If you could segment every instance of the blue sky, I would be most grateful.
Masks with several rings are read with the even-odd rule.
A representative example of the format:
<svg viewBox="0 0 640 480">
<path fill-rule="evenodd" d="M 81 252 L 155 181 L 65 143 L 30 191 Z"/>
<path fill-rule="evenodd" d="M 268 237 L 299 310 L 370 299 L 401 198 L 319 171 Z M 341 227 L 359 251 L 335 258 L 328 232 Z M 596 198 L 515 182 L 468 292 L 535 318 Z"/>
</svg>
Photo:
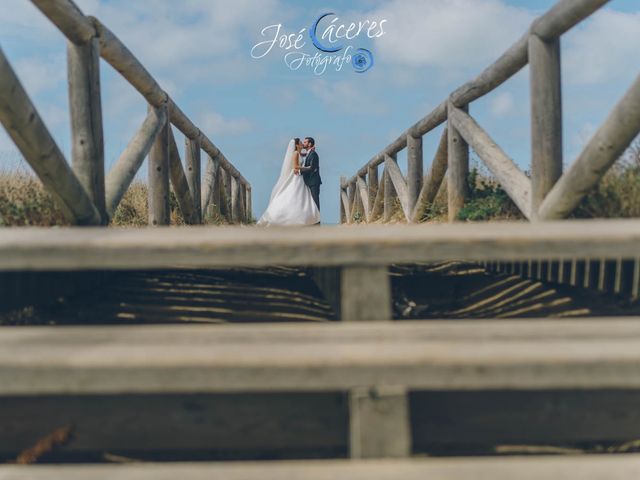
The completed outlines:
<svg viewBox="0 0 640 480">
<path fill-rule="evenodd" d="M 343 0 L 339 2 L 276 0 L 154 0 L 131 2 L 123 0 L 83 0 L 77 2 L 86 14 L 95 15 L 126 43 L 186 113 L 210 137 L 253 185 L 254 215 L 259 216 L 265 208 L 289 137 L 315 136 L 323 180 L 321 195 L 323 220 L 329 224 L 338 220 L 338 177 L 349 176 L 408 127 L 445 99 L 450 92 L 480 72 L 521 36 L 533 18 L 556 3 L 549 0 Z M 564 141 L 564 162 L 569 165 L 640 71 L 640 2 L 636 0 L 612 0 L 607 6 L 562 38 Z M 70 137 L 66 87 L 65 39 L 28 0 L 3 0 L 0 9 L 0 45 L 19 75 L 64 153 L 69 154 Z M 284 61 L 285 51 L 275 48 L 263 58 L 251 58 L 253 45 L 266 39 L 260 35 L 264 27 L 280 24 L 287 35 L 309 27 L 320 13 L 336 12 L 336 24 L 386 20 L 382 37 L 371 39 L 362 34 L 345 45 L 370 49 L 375 59 L 373 69 L 359 75 L 348 64 L 339 71 L 329 68 L 322 76 L 305 67 L 293 72 Z M 524 70 L 495 91 L 470 105 L 470 112 L 519 165 L 527 170 L 530 159 L 528 69 Z M 103 61 L 101 65 L 107 168 L 112 165 L 145 116 L 146 106 L 143 98 Z M 4 132 L 0 130 L 0 167 L 10 168 L 21 163 L 20 156 Z M 429 166 L 441 128 L 424 137 L 425 169 Z M 305 30 L 303 53 L 316 53 Z M 144 167 L 137 177 L 147 178 Z M 404 153 L 398 157 L 404 170 Z"/>
</svg>

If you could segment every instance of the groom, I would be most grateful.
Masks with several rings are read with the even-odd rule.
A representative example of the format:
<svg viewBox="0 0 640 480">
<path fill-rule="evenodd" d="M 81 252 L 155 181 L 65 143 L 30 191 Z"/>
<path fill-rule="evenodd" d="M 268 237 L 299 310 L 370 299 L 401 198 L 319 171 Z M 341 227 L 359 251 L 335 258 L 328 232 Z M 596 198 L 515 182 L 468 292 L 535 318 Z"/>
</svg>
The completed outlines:
<svg viewBox="0 0 640 480">
<path fill-rule="evenodd" d="M 313 198 L 319 211 L 320 209 L 320 185 L 322 183 L 319 170 L 319 157 L 315 149 L 315 140 L 311 137 L 307 137 L 303 140 L 302 147 L 306 150 L 306 154 L 301 153 L 304 159 L 303 165 L 299 166 L 299 171 L 302 173 L 305 184 L 309 187 Z"/>
</svg>

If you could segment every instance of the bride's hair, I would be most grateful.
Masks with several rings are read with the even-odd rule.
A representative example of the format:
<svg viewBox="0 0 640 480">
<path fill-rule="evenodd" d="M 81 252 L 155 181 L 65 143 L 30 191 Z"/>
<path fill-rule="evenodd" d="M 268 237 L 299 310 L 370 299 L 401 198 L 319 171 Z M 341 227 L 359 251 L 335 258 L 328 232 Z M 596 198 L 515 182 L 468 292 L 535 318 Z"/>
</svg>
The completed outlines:
<svg viewBox="0 0 640 480">
<path fill-rule="evenodd" d="M 300 138 L 296 137 L 292 140 L 294 140 L 294 145 L 297 146 L 298 146 L 300 142 Z"/>
</svg>

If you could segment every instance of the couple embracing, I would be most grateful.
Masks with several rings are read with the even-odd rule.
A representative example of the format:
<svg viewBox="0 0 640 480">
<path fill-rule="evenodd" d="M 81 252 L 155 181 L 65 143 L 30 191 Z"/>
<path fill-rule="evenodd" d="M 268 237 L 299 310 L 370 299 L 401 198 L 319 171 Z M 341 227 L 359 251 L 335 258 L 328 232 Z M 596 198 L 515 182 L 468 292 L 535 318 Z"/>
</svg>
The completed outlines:
<svg viewBox="0 0 640 480">
<path fill-rule="evenodd" d="M 275 225 L 316 225 L 320 224 L 319 196 L 321 181 L 319 170 L 319 157 L 315 148 L 315 140 L 311 137 L 307 137 L 302 141 L 298 138 L 291 139 L 287 147 L 281 170 L 280 176 L 272 191 L 268 207 L 256 224 L 268 226 Z"/>
</svg>

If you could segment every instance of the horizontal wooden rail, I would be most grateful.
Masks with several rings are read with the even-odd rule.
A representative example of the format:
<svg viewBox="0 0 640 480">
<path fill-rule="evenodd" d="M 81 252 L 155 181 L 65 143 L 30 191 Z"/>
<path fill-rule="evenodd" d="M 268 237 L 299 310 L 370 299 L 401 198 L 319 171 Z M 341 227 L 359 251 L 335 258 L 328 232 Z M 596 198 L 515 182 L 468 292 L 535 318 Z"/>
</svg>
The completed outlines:
<svg viewBox="0 0 640 480">
<path fill-rule="evenodd" d="M 368 162 L 350 180 L 341 180 L 340 187 L 347 199 L 340 202 L 340 217 L 343 222 L 378 221 L 373 202 L 361 205 L 366 214 L 358 216 L 361 201 L 351 188 L 358 182 L 358 190 L 380 190 L 377 168 L 384 163 L 385 193 L 381 202 L 386 206 L 382 219 L 387 222 L 392 218 L 397 198 L 408 222 L 419 222 L 427 208 L 434 200 L 443 179 L 442 143 L 432 165 L 434 175 L 422 179 L 422 136 L 447 121 L 449 142 L 445 160 L 448 171 L 448 212 L 450 221 L 456 220 L 468 197 L 469 147 L 473 148 L 526 218 L 533 220 L 559 219 L 568 216 L 588 191 L 593 188 L 608 169 L 640 131 L 640 120 L 637 114 L 640 109 L 640 86 L 637 80 L 611 114 L 607 121 L 567 173 L 562 177 L 562 117 L 559 42 L 560 36 L 606 4 L 609 0 L 559 0 L 551 9 L 533 21 L 525 34 L 499 58 L 476 77 L 455 90 L 430 113 L 410 127 Z M 528 64 L 530 65 L 532 140 L 531 176 L 530 180 L 472 118 L 467 112 L 470 103 L 497 88 Z M 386 160 L 408 147 L 406 180 L 402 178 L 399 166 Z M 606 149 L 606 155 L 596 155 L 601 149 Z"/>
<path fill-rule="evenodd" d="M 332 323 L 312 325 L 267 325 L 257 328 L 247 325 L 193 326 L 51 327 L 5 327 L 0 334 L 0 395 L 172 392 L 331 391 L 373 386 L 399 386 L 411 390 L 431 389 L 450 390 L 583 388 L 640 388 L 640 327 L 636 319 L 608 319 L 572 320 L 461 321 L 451 322 Z"/>
<path fill-rule="evenodd" d="M 561 479 L 568 480 L 629 480 L 640 475 L 640 454 L 593 455 L 538 455 L 498 457 L 387 459 L 347 460 L 301 460 L 258 462 L 205 462 L 131 463 L 119 465 L 106 464 L 84 465 L 60 465 L 0 466 L 0 475 L 5 480 L 20 480 L 27 478 L 34 480 L 48 480 L 52 478 L 63 478 L 67 480 L 94 480 L 108 478 L 112 480 L 172 480 L 177 477 L 186 480 L 228 480 L 233 479 L 258 480 L 325 480 L 329 478 L 337 480 L 421 480 L 425 479 L 442 480 L 476 480 L 480 479 L 511 480 Z"/>
<path fill-rule="evenodd" d="M 202 267 L 292 265 L 331 266 L 360 265 L 382 266 L 397 263 L 450 260 L 514 260 L 580 258 L 640 258 L 640 220 L 625 220 L 579 221 L 575 220 L 534 224 L 519 222 L 498 222 L 489 224 L 371 225 L 353 227 L 327 226 L 322 229 L 287 227 L 254 230 L 249 236 L 245 227 L 211 227 L 187 230 L 164 227 L 161 232 L 153 228 L 135 229 L 58 228 L 54 230 L 34 227 L 19 227 L 0 230 L 0 270 L 68 270 L 102 268 L 168 268 L 174 266 Z"/>
</svg>

